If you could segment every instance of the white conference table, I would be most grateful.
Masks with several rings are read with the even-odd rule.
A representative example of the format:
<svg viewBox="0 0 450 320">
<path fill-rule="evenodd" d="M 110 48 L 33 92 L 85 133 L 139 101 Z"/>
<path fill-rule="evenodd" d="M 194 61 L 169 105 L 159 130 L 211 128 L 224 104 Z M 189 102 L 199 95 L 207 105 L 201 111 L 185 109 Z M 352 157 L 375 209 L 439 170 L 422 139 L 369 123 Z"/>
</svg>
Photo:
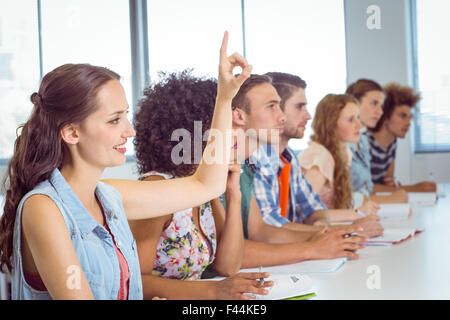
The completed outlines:
<svg viewBox="0 0 450 320">
<path fill-rule="evenodd" d="M 347 261 L 340 269 L 332 273 L 308 273 L 314 284 L 316 295 L 313 299 L 330 299 L 334 300 L 361 299 L 450 299 L 450 184 L 445 184 L 445 198 L 439 198 L 436 204 L 430 207 L 413 207 L 413 213 L 411 218 L 407 220 L 383 220 L 383 224 L 386 228 L 390 227 L 415 226 L 425 230 L 413 238 L 396 245 L 379 247 L 369 247 L 359 250 L 360 259 Z M 0 298 L 5 299 L 5 280 L 4 275 L 0 273 Z M 375 265 L 379 276 L 379 288 L 373 288 L 372 278 L 378 276 L 372 272 Z"/>
<path fill-rule="evenodd" d="M 450 184 L 445 184 L 445 191 L 446 197 L 440 198 L 434 206 L 428 207 L 413 207 L 413 214 L 409 220 L 383 220 L 382 222 L 385 227 L 415 226 L 426 230 L 414 237 L 396 245 L 380 247 L 369 247 L 359 250 L 359 259 L 349 261 L 334 273 L 318 274 L 307 274 L 314 282 L 317 296 L 313 299 L 331 299 L 335 300 L 360 299 L 450 299 Z M 374 278 L 379 275 L 379 286 Z"/>
</svg>

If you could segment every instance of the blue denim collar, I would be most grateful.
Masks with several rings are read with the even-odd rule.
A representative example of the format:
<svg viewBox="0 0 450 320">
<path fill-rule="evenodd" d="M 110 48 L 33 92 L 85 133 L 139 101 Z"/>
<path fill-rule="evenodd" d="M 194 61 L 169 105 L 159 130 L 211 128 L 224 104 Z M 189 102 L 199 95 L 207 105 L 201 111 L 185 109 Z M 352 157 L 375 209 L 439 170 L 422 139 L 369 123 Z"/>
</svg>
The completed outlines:
<svg viewBox="0 0 450 320">
<path fill-rule="evenodd" d="M 76 221 L 82 234 L 87 234 L 91 232 L 100 225 L 98 223 L 91 215 L 84 206 L 81 201 L 56 167 L 51 174 L 49 181 L 58 194 L 64 205 L 66 205 L 69 211 Z M 99 182 L 96 187 L 95 193 L 102 206 L 105 216 L 107 222 L 111 221 L 111 219 L 117 219 L 117 217 L 113 210 L 111 210 L 114 206 L 105 195 L 105 190 L 106 186 L 103 182 Z"/>
</svg>

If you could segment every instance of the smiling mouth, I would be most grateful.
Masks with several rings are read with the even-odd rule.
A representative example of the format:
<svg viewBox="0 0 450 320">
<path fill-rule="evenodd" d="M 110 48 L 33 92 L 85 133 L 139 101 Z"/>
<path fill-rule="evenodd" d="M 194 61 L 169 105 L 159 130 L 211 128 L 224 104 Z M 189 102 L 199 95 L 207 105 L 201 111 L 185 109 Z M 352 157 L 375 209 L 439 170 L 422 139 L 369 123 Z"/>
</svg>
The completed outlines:
<svg viewBox="0 0 450 320">
<path fill-rule="evenodd" d="M 123 154 L 126 152 L 126 148 L 125 146 L 126 142 L 124 143 L 123 144 L 114 146 L 113 149 L 114 149 L 119 152 Z"/>
</svg>

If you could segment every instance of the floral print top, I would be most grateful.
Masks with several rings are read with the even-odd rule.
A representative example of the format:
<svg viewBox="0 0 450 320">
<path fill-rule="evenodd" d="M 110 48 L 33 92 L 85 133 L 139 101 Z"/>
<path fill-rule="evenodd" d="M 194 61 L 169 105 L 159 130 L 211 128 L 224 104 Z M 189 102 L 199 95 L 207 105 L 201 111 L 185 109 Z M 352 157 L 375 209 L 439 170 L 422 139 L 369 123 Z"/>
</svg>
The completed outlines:
<svg viewBox="0 0 450 320">
<path fill-rule="evenodd" d="M 198 229 L 194 222 L 193 212 L 192 208 L 174 213 L 171 221 L 167 228 L 162 232 L 159 241 L 158 241 L 152 274 L 161 277 L 185 280 L 196 280 L 200 279 L 203 272 L 214 259 L 217 245 L 216 228 L 210 202 L 200 205 L 199 212 L 199 222 L 203 235 Z M 153 175 L 158 175 L 162 176 L 166 179 L 172 178 L 172 176 L 152 171 L 141 176 L 141 179 Z"/>
</svg>

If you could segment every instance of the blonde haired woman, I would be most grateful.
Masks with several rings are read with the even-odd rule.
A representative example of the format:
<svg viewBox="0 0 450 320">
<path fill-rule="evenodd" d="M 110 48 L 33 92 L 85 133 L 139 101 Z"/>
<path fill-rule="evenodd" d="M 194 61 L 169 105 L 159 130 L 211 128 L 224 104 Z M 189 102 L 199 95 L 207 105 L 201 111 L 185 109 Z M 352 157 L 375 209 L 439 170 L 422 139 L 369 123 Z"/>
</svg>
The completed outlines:
<svg viewBox="0 0 450 320">
<path fill-rule="evenodd" d="M 342 209 L 333 211 L 330 216 L 331 222 L 346 221 L 352 221 L 367 216 L 372 216 L 377 220 L 376 213 L 380 206 L 369 200 L 357 209 L 353 208 L 350 168 L 352 156 L 346 142 L 358 142 L 361 126 L 359 119 L 359 109 L 357 100 L 349 95 L 328 94 L 318 103 L 312 125 L 314 131 L 308 148 L 299 155 L 299 160 L 306 178 L 314 190 L 329 209 Z M 382 229 L 380 224 L 380 234 Z"/>
</svg>

